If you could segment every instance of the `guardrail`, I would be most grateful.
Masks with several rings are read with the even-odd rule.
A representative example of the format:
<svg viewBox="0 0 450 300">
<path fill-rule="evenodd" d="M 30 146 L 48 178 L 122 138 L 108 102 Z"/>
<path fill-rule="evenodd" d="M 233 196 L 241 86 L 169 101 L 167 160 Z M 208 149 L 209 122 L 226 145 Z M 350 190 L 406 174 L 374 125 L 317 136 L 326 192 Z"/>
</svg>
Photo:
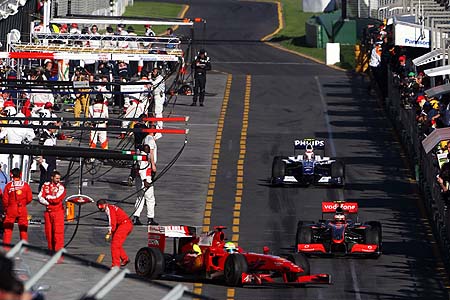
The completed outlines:
<svg viewBox="0 0 450 300">
<path fill-rule="evenodd" d="M 388 97 L 384 103 L 385 109 L 397 130 L 404 150 L 408 153 L 410 168 L 415 171 L 415 176 L 431 221 L 440 242 L 439 244 L 444 255 L 445 262 L 449 265 L 450 261 L 450 231 L 449 233 L 450 223 L 446 204 L 443 200 L 440 188 L 436 179 L 436 175 L 439 174 L 439 170 L 437 158 L 433 152 L 426 154 L 422 146 L 421 142 L 425 137 L 418 122 L 417 124 L 415 110 L 403 108 L 401 104 L 399 89 L 393 84 L 392 73 L 388 71 L 389 75 Z"/>
</svg>

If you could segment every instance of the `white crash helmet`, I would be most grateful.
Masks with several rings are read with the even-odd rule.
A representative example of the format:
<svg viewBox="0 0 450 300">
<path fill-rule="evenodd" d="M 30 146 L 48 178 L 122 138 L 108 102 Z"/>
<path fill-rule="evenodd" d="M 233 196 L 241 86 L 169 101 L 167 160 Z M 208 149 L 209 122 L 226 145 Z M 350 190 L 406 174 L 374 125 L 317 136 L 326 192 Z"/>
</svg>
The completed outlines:
<svg viewBox="0 0 450 300">
<path fill-rule="evenodd" d="M 313 160 L 315 157 L 313 150 L 313 146 L 309 144 L 306 145 L 305 158 L 307 160 Z"/>
</svg>

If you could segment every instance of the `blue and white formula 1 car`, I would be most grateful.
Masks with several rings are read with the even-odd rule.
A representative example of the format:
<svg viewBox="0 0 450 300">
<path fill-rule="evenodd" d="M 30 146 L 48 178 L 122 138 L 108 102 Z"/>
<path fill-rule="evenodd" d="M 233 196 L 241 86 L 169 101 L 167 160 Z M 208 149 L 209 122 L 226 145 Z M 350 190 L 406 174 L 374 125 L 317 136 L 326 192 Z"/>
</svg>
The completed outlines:
<svg viewBox="0 0 450 300">
<path fill-rule="evenodd" d="M 327 185 L 340 187 L 344 187 L 345 168 L 344 163 L 328 157 L 317 155 L 314 150 L 321 150 L 323 155 L 325 152 L 325 141 L 314 139 L 305 139 L 301 140 L 295 140 L 294 145 L 294 156 L 284 157 L 286 156 L 277 156 L 273 158 L 271 183 L 274 185 L 293 184 L 306 186 L 311 185 Z M 304 151 L 303 154 L 298 154 L 297 151 Z"/>
</svg>

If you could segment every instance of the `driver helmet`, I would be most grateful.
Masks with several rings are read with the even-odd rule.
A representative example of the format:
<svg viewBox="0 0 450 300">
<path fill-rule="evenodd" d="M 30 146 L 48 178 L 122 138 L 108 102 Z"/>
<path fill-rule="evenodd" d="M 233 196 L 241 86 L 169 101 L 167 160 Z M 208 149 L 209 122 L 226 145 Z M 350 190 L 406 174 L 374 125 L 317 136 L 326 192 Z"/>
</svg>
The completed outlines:
<svg viewBox="0 0 450 300">
<path fill-rule="evenodd" d="M 341 207 L 338 207 L 336 210 L 336 212 L 334 218 L 335 222 L 345 222 L 346 219 L 343 211 Z"/>
<path fill-rule="evenodd" d="M 229 253 L 233 253 L 237 252 L 237 250 L 236 245 L 232 242 L 226 242 L 224 246 L 224 250 Z"/>
<path fill-rule="evenodd" d="M 341 214 L 337 214 L 334 216 L 334 220 L 337 222 L 345 222 L 345 215 Z"/>
<path fill-rule="evenodd" d="M 313 160 L 315 157 L 313 150 L 313 146 L 308 144 L 307 146 L 306 144 L 306 148 L 305 155 L 306 160 Z"/>
</svg>

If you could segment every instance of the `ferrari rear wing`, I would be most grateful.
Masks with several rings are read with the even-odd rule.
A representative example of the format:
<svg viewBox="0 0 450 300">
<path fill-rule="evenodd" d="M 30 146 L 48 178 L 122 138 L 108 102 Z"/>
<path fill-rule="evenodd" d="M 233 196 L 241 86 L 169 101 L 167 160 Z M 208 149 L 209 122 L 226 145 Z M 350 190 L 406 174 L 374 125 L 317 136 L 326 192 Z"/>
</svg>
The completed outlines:
<svg viewBox="0 0 450 300">
<path fill-rule="evenodd" d="M 356 202 L 322 202 L 322 213 L 334 213 L 339 206 L 345 213 L 353 214 L 356 214 L 358 211 L 358 203 Z"/>
<path fill-rule="evenodd" d="M 308 138 L 300 140 L 295 140 L 294 143 L 294 150 L 305 150 L 307 145 L 311 145 L 315 150 L 325 150 L 325 141 L 323 140 L 319 140 L 311 138 Z"/>
<path fill-rule="evenodd" d="M 153 248 L 158 248 L 164 253 L 165 250 L 166 238 L 175 238 L 192 237 L 196 235 L 196 227 L 192 226 L 187 226 L 183 225 L 177 226 L 154 226 L 150 225 L 148 228 L 148 247 Z"/>
</svg>

